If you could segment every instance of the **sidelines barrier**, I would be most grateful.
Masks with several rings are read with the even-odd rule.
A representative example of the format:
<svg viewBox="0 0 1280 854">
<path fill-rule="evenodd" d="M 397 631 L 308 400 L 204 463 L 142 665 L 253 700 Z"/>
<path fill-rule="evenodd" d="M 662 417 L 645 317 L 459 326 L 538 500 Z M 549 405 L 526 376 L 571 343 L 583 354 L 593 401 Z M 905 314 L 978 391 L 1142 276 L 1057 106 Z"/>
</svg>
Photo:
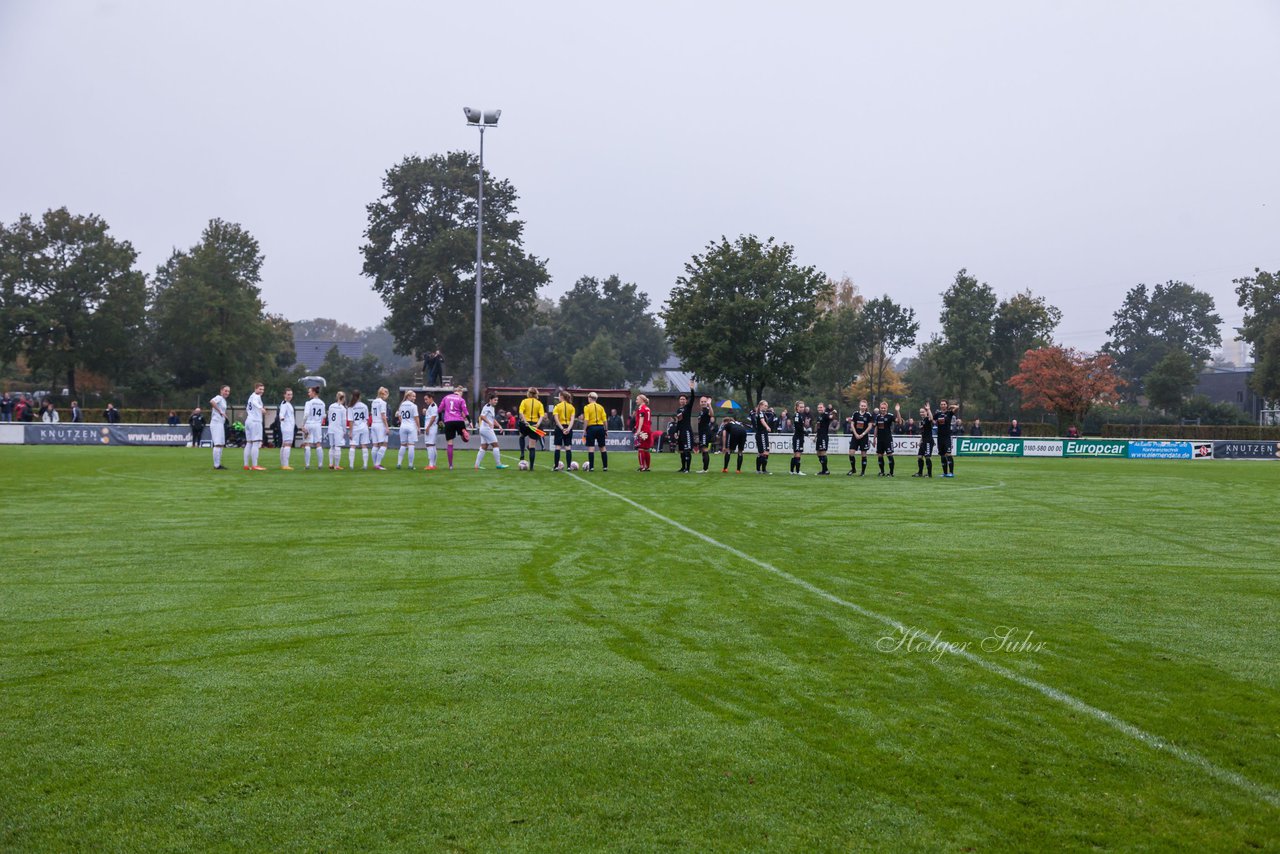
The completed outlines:
<svg viewBox="0 0 1280 854">
<path fill-rule="evenodd" d="M 978 457 L 1105 458 L 1180 460 L 1228 459 L 1280 460 L 1280 440 L 1222 440 L 1090 439 L 957 436 L 954 440 L 955 456 Z M 0 444 L 64 445 L 189 446 L 190 430 L 185 426 L 122 424 L 47 424 L 38 422 L 22 424 L 0 423 Z M 633 435 L 628 431 L 608 431 L 605 449 L 617 452 L 634 452 Z M 919 446 L 919 435 L 894 436 L 894 455 L 915 456 Z M 793 451 L 791 434 L 774 434 L 769 441 L 770 453 L 789 454 Z M 828 455 L 835 456 L 848 454 L 851 436 L 834 434 L 829 440 Z M 504 451 L 517 449 L 518 437 L 511 433 L 499 434 L 499 445 Z M 479 448 L 479 438 L 473 431 L 468 442 L 455 441 L 455 448 Z M 585 451 L 581 429 L 574 431 L 572 450 Z M 747 436 L 745 453 L 756 454 L 754 434 Z M 805 454 L 815 453 L 815 439 L 811 436 L 805 439 Z M 389 445 L 393 450 L 399 447 L 398 430 L 391 430 Z M 542 446 L 549 450 L 552 442 L 549 435 Z M 442 434 L 436 444 L 443 449 L 445 444 Z M 874 455 L 874 441 L 867 453 Z"/>
</svg>

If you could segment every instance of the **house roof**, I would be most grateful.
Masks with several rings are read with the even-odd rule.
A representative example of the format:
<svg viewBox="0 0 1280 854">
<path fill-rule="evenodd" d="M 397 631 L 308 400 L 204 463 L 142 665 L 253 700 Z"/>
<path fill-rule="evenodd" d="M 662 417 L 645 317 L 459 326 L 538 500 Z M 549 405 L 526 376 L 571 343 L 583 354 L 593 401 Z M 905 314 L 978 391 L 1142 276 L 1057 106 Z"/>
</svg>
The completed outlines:
<svg viewBox="0 0 1280 854">
<path fill-rule="evenodd" d="M 360 341 L 312 340 L 303 340 L 295 338 L 294 344 L 297 362 L 302 365 L 309 371 L 314 371 L 319 368 L 330 349 L 336 346 L 342 356 L 353 359 L 361 359 L 364 354 L 364 343 Z"/>
</svg>

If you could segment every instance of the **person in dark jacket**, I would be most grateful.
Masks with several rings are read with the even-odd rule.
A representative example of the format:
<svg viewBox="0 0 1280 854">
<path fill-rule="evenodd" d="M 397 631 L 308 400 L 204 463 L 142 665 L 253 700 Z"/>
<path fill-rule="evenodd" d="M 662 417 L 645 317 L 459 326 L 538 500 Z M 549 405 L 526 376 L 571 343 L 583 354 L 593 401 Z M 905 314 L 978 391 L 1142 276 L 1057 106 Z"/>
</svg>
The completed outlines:
<svg viewBox="0 0 1280 854">
<path fill-rule="evenodd" d="M 188 420 L 192 433 L 192 447 L 199 449 L 206 423 L 204 416 L 200 407 L 196 407 Z"/>
<path fill-rule="evenodd" d="M 121 419 L 119 411 L 115 408 L 113 403 L 108 403 L 104 412 L 104 420 L 109 424 L 116 424 L 120 423 Z"/>
</svg>

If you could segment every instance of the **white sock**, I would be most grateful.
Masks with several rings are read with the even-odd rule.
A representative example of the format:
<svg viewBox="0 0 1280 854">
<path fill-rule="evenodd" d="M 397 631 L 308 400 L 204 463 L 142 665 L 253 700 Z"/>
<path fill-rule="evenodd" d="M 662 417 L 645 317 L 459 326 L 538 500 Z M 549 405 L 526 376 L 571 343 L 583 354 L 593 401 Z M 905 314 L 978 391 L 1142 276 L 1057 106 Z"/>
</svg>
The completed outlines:
<svg viewBox="0 0 1280 854">
<path fill-rule="evenodd" d="M 370 463 L 370 449 L 366 447 L 362 449 L 363 467 L 367 469 Z"/>
<path fill-rule="evenodd" d="M 261 444 L 255 442 L 252 447 L 251 457 L 252 463 L 250 464 L 256 468 L 259 464 L 259 455 Z"/>
<path fill-rule="evenodd" d="M 305 467 L 309 469 L 310 465 L 312 456 L 312 449 L 309 445 L 304 447 L 304 451 Z"/>
<path fill-rule="evenodd" d="M 356 448 L 354 445 L 349 447 L 348 452 L 349 468 L 354 469 L 355 465 L 356 455 Z"/>
<path fill-rule="evenodd" d="M 428 464 L 431 466 L 436 466 L 437 452 L 436 446 L 432 445 L 427 447 L 428 459 Z"/>
<path fill-rule="evenodd" d="M 501 457 L 500 448 L 494 447 L 492 450 L 493 456 L 497 465 L 501 465 Z"/>
<path fill-rule="evenodd" d="M 411 469 L 414 467 L 415 461 L 415 445 L 409 445 L 407 449 L 408 455 L 408 464 Z"/>
<path fill-rule="evenodd" d="M 221 446 L 215 446 L 213 449 L 213 456 L 214 466 L 216 467 L 221 465 L 222 451 L 223 450 Z"/>
<path fill-rule="evenodd" d="M 407 446 L 401 445 L 398 452 L 397 467 L 402 467 L 408 450 Z"/>
<path fill-rule="evenodd" d="M 246 467 L 251 465 L 250 460 L 251 453 L 251 449 L 252 445 L 246 442 L 243 452 L 243 463 Z"/>
<path fill-rule="evenodd" d="M 337 446 L 331 446 L 329 453 L 329 463 L 331 468 L 336 467 L 341 463 L 341 448 Z"/>
</svg>

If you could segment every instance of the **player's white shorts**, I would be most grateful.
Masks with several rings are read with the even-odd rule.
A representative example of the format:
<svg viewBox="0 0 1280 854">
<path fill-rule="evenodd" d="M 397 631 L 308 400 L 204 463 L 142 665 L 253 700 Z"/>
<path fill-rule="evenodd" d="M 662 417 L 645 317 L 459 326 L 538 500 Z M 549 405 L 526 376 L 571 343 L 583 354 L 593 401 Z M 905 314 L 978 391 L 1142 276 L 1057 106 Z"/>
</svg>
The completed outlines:
<svg viewBox="0 0 1280 854">
<path fill-rule="evenodd" d="M 244 426 L 246 442 L 261 442 L 263 439 L 263 424 L 259 421 L 257 422 L 246 422 Z"/>
<path fill-rule="evenodd" d="M 425 446 L 434 446 L 436 443 L 438 432 L 438 427 L 433 426 L 433 427 L 426 431 L 424 442 Z"/>
<path fill-rule="evenodd" d="M 328 445 L 332 448 L 342 448 L 345 444 L 345 438 L 344 431 L 338 430 L 330 429 L 328 433 Z"/>
<path fill-rule="evenodd" d="M 352 428 L 352 432 L 350 444 L 354 446 L 364 446 L 370 444 L 370 434 L 368 428 Z"/>
<path fill-rule="evenodd" d="M 498 444 L 498 439 L 493 429 L 489 427 L 481 426 L 478 431 L 480 442 L 484 444 Z"/>
<path fill-rule="evenodd" d="M 402 426 L 399 430 L 399 439 L 402 446 L 407 447 L 415 445 L 417 441 L 418 433 L 416 426 Z"/>
<path fill-rule="evenodd" d="M 221 446 L 225 445 L 225 423 L 216 423 L 210 425 L 211 437 L 211 443 L 215 446 Z"/>
<path fill-rule="evenodd" d="M 323 425 L 319 422 L 309 422 L 304 425 L 305 436 L 304 443 L 307 444 L 318 445 L 322 443 Z"/>
<path fill-rule="evenodd" d="M 388 440 L 388 433 L 386 425 L 379 422 L 374 422 L 371 428 L 372 443 L 377 444 L 385 444 Z"/>
<path fill-rule="evenodd" d="M 281 422 L 281 442 L 282 446 L 291 446 L 296 438 L 296 425 L 292 422 L 285 423 Z"/>
</svg>

